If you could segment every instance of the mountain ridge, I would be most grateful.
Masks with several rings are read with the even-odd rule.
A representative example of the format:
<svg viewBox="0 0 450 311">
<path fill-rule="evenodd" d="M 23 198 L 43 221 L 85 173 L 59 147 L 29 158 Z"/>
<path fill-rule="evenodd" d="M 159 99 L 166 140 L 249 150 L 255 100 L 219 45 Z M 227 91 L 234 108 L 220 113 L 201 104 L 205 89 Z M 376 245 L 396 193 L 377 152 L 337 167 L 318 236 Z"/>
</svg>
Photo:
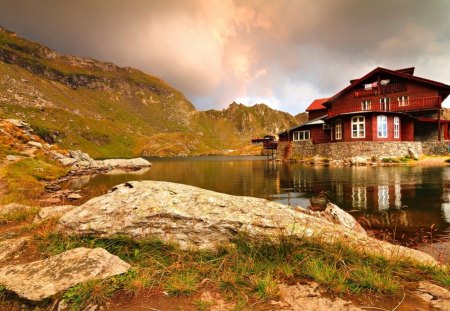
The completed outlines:
<svg viewBox="0 0 450 311">
<path fill-rule="evenodd" d="M 198 111 L 192 103 L 180 92 L 161 79 L 147 74 L 137 69 L 119 66 L 90 58 L 63 55 L 49 48 L 22 38 L 0 26 L 0 117 L 22 119 L 32 125 L 42 136 L 57 142 L 65 149 L 80 149 L 97 157 L 128 157 L 137 155 L 160 156 L 218 154 L 226 154 L 230 149 L 237 150 L 244 148 L 244 153 L 248 153 L 249 140 L 254 137 L 283 130 L 298 123 L 303 118 L 293 117 L 288 113 L 272 109 L 264 104 L 257 104 L 251 107 L 235 103 L 222 110 Z"/>
</svg>

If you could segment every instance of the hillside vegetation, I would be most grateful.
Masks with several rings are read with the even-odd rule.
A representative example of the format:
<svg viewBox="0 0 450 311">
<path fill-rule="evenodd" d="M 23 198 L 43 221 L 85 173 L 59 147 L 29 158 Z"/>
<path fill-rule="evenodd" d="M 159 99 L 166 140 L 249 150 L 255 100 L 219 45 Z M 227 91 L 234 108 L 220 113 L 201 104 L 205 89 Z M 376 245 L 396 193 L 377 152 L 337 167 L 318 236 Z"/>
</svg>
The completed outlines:
<svg viewBox="0 0 450 311">
<path fill-rule="evenodd" d="M 101 62 L 93 59 L 62 55 L 42 45 L 23 39 L 0 27 L 0 118 L 12 118 L 21 119 L 31 124 L 37 133 L 50 142 L 56 141 L 61 147 L 68 149 L 80 149 L 96 157 L 129 157 L 137 155 L 160 156 L 213 154 L 240 153 L 247 153 L 250 138 L 270 133 L 276 133 L 292 126 L 303 120 L 305 115 L 294 117 L 287 113 L 274 110 L 262 104 L 249 107 L 234 103 L 222 111 L 197 111 L 191 102 L 179 91 L 160 79 L 131 68 L 122 68 L 110 63 Z M 252 148 L 254 153 L 260 150 Z"/>
</svg>

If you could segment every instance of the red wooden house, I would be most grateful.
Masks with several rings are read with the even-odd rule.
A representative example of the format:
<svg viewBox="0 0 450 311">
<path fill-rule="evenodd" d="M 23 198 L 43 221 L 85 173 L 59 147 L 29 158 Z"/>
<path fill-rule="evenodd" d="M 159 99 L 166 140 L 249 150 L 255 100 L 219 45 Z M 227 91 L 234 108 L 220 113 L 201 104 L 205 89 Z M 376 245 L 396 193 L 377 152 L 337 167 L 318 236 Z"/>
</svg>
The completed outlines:
<svg viewBox="0 0 450 311">
<path fill-rule="evenodd" d="M 450 93 L 450 85 L 414 76 L 414 67 L 397 70 L 391 70 L 378 67 L 361 78 L 350 81 L 350 85 L 331 97 L 315 100 L 306 110 L 309 115 L 309 121 L 279 134 L 281 141 L 295 141 L 310 140 L 315 144 L 335 142 L 346 142 L 369 141 L 377 142 L 386 141 L 390 142 L 401 141 L 437 141 L 450 139 L 449 130 L 449 121 L 441 119 L 442 103 Z"/>
</svg>

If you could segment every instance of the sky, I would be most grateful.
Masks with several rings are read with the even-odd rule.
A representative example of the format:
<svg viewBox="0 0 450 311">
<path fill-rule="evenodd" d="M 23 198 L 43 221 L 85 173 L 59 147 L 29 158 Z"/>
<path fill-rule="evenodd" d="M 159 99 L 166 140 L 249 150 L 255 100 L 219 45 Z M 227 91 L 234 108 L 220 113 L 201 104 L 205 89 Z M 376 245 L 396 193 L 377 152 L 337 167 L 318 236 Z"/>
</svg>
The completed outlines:
<svg viewBox="0 0 450 311">
<path fill-rule="evenodd" d="M 263 102 L 273 108 L 296 114 L 304 111 L 313 99 L 332 96 L 348 85 L 350 79 L 359 78 L 378 66 L 394 69 L 416 66 L 415 75 L 450 84 L 450 0 L 370 0 L 132 0 L 0 0 L 0 25 L 26 38 L 46 45 L 62 53 L 88 57 L 136 68 L 161 78 L 184 93 L 197 109 L 224 109 L 233 101 L 249 105 Z"/>
</svg>

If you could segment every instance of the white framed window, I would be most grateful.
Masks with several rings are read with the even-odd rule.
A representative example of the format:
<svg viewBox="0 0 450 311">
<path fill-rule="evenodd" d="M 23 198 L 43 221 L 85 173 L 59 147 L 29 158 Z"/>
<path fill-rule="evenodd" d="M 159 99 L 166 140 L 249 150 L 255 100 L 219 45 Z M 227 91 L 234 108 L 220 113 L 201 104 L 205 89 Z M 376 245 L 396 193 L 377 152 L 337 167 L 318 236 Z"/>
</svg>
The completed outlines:
<svg viewBox="0 0 450 311">
<path fill-rule="evenodd" d="M 305 130 L 303 131 L 297 131 L 293 132 L 293 141 L 300 141 L 309 140 L 310 138 L 310 132 L 309 130 Z"/>
<path fill-rule="evenodd" d="M 383 111 L 389 111 L 390 109 L 390 98 L 386 97 L 382 97 L 381 99 L 380 97 L 380 109 Z"/>
<path fill-rule="evenodd" d="M 399 117 L 394 117 L 394 138 L 400 138 L 400 121 Z"/>
<path fill-rule="evenodd" d="M 361 103 L 361 110 L 366 111 L 366 110 L 370 110 L 371 108 L 371 100 L 363 100 Z"/>
<path fill-rule="evenodd" d="M 337 119 L 335 122 L 335 139 L 337 140 L 341 140 L 342 138 L 342 123 L 341 119 Z"/>
<path fill-rule="evenodd" d="M 352 138 L 364 138 L 365 136 L 365 117 L 363 116 L 354 116 L 356 117 L 352 117 L 351 121 L 352 131 Z"/>
<path fill-rule="evenodd" d="M 379 115 L 378 117 L 377 115 L 377 129 L 378 137 L 381 138 L 386 138 L 388 137 L 387 120 L 387 116 L 383 115 Z"/>
<path fill-rule="evenodd" d="M 398 105 L 402 107 L 404 106 L 408 106 L 409 104 L 409 97 L 407 96 L 399 96 L 398 99 Z"/>
</svg>

